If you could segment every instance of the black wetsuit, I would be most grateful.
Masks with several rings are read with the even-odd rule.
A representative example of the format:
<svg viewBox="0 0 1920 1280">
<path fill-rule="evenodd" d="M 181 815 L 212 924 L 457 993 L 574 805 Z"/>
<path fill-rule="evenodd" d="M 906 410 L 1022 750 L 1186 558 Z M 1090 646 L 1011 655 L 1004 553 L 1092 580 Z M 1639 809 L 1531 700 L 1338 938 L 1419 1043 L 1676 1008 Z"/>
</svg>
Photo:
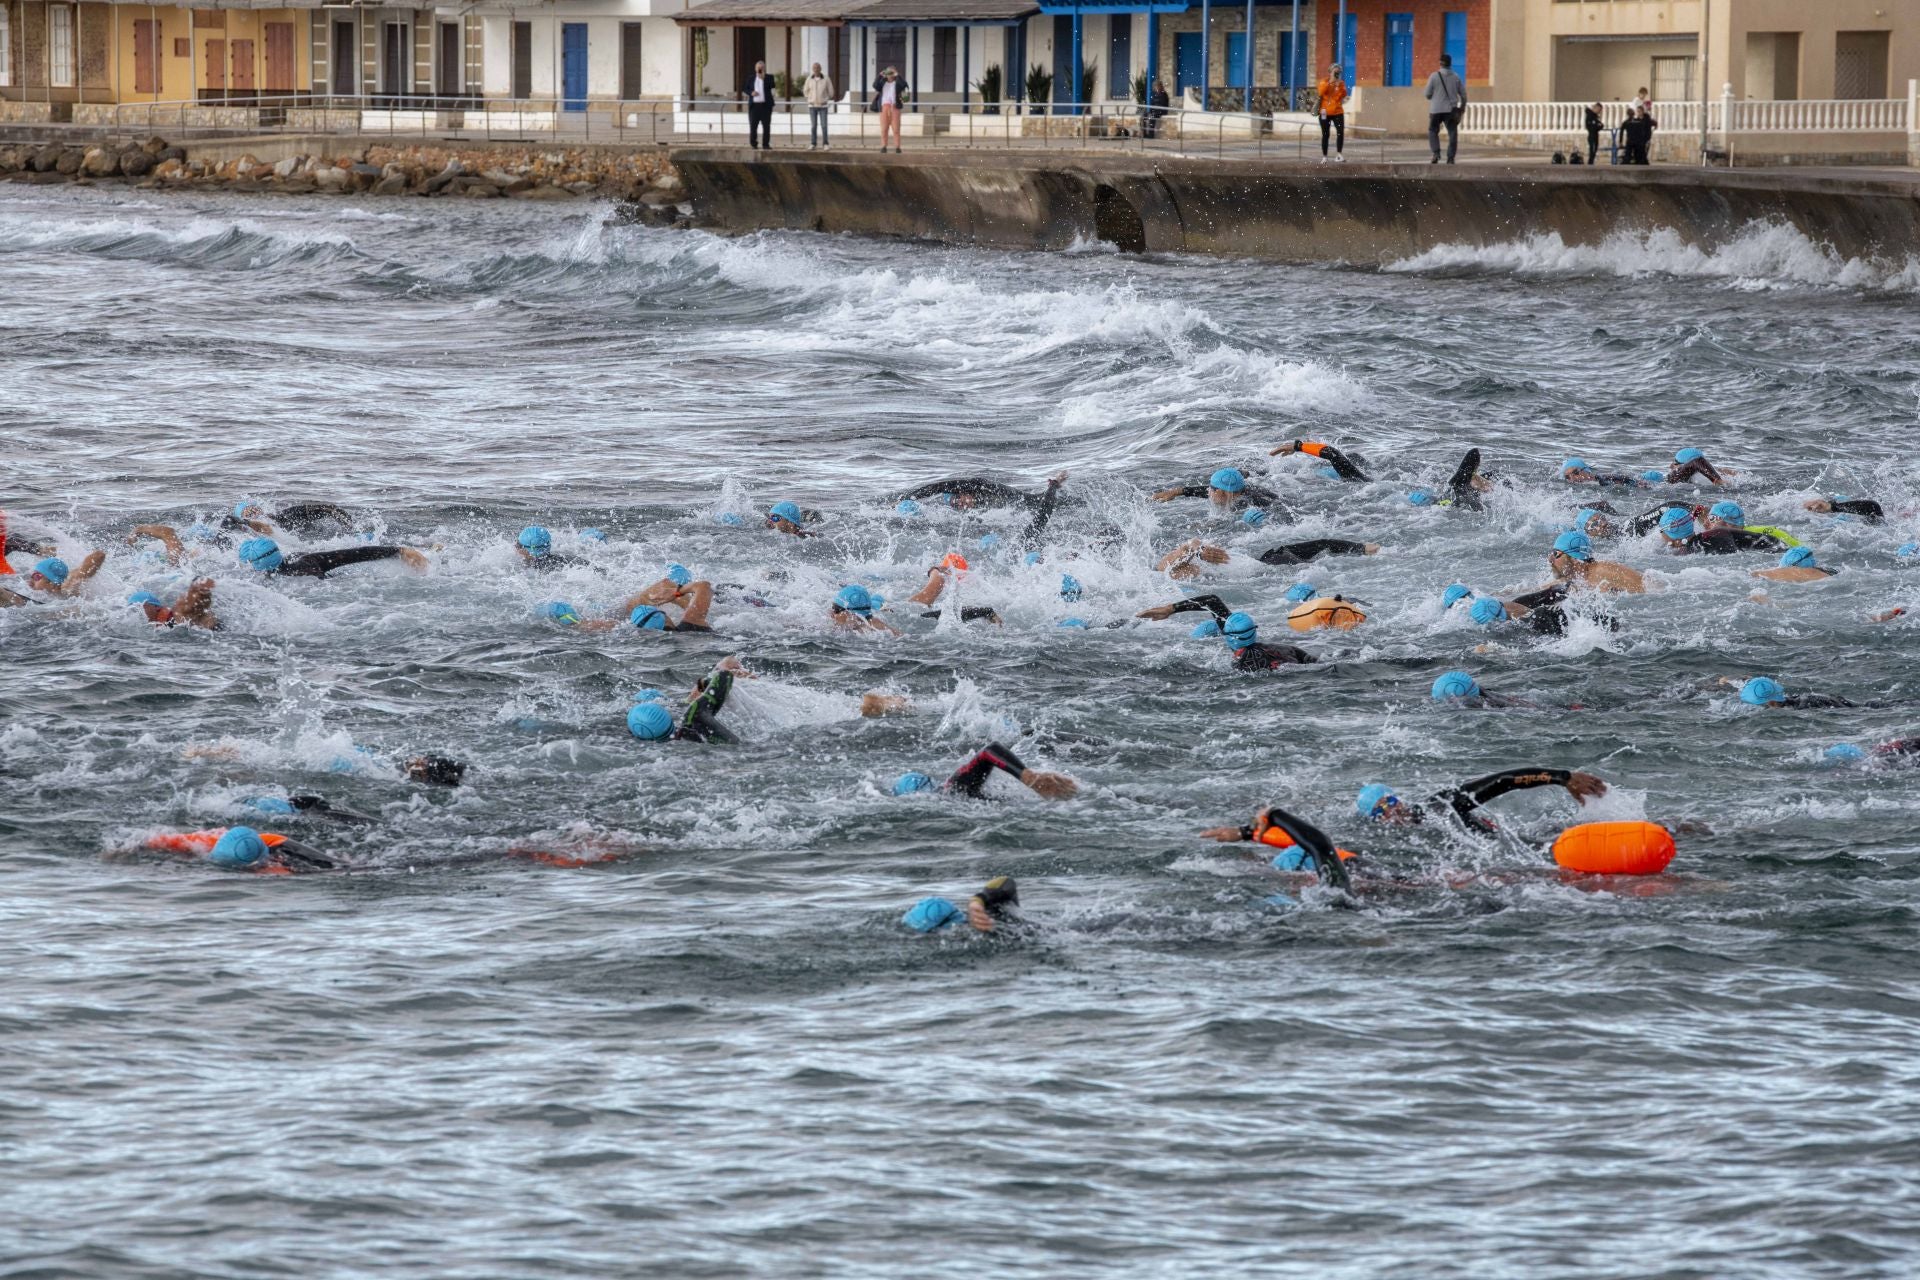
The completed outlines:
<svg viewBox="0 0 1920 1280">
<path fill-rule="evenodd" d="M 1699 532 L 1687 539 L 1685 545 L 1694 551 L 1703 554 L 1731 554 L 1742 551 L 1778 552 L 1786 549 L 1786 544 L 1773 535 L 1744 528 L 1722 527 Z"/>
<path fill-rule="evenodd" d="M 1716 484 L 1724 483 L 1723 478 L 1706 457 L 1701 457 L 1682 464 L 1677 464 L 1669 468 L 1666 474 L 1666 480 L 1670 483 L 1679 483 L 1699 477 L 1704 477 Z"/>
<path fill-rule="evenodd" d="M 358 825 L 367 825 L 374 822 L 373 818 L 353 811 L 334 807 L 323 797 L 315 795 L 293 795 L 288 797 L 288 803 L 298 814 Z"/>
<path fill-rule="evenodd" d="M 928 483 L 900 495 L 906 499 L 920 500 L 943 494 L 972 497 L 976 506 L 1014 506 L 1023 505 L 1037 508 L 1047 501 L 1057 487 L 1050 485 L 1047 491 L 1039 494 L 1030 494 L 1005 484 L 981 478 L 961 478 Z"/>
<path fill-rule="evenodd" d="M 1050 482 L 1046 491 L 1034 505 L 1034 513 L 1028 525 L 1017 538 L 1018 545 L 1027 549 L 1037 548 L 1040 544 L 1041 537 L 1052 517 L 1057 503 L 1060 483 Z"/>
<path fill-rule="evenodd" d="M 1569 621 L 1564 606 L 1569 594 L 1565 584 L 1554 584 L 1543 589 L 1513 598 L 1512 603 L 1528 608 L 1528 614 L 1521 620 L 1538 634 L 1552 636 L 1565 635 Z M 1595 621 L 1608 629 L 1616 632 L 1619 628 L 1618 620 L 1610 615 L 1596 615 Z"/>
<path fill-rule="evenodd" d="M 1330 444 L 1318 444 L 1317 452 L 1310 451 L 1304 447 L 1308 442 L 1295 440 L 1294 445 L 1297 452 L 1313 457 L 1333 468 L 1342 480 L 1353 482 L 1366 482 L 1369 478 L 1349 457 Z"/>
<path fill-rule="evenodd" d="M 1871 523 L 1877 523 L 1884 518 L 1883 508 L 1877 501 L 1865 500 L 1837 499 L 1831 502 L 1832 512 L 1836 514 L 1848 514 L 1860 517 Z"/>
<path fill-rule="evenodd" d="M 1280 513 L 1283 518 L 1292 519 L 1292 512 L 1282 504 L 1277 494 L 1263 487 L 1248 483 L 1239 493 L 1233 494 L 1228 508 L 1237 512 L 1256 506 Z M 1176 497 L 1210 497 L 1211 486 L 1204 484 L 1186 485 L 1173 490 Z"/>
<path fill-rule="evenodd" d="M 1851 708 L 1858 705 L 1838 695 L 1813 694 L 1788 694 L 1781 703 L 1773 704 L 1793 709 L 1820 709 Z"/>
<path fill-rule="evenodd" d="M 1365 555 L 1365 544 L 1346 540 L 1323 538 L 1276 546 L 1259 553 L 1256 558 L 1264 564 L 1279 566 L 1306 563 L 1323 554 L 1344 555 Z"/>
<path fill-rule="evenodd" d="M 352 565 L 395 558 L 399 556 L 403 548 L 391 546 L 364 546 L 302 553 L 284 556 L 280 565 L 268 572 L 275 576 L 294 576 L 324 578 L 334 570 Z"/>
<path fill-rule="evenodd" d="M 1566 787 L 1572 776 L 1572 771 L 1547 768 L 1523 768 L 1507 770 L 1463 783 L 1434 794 L 1423 801 L 1406 807 L 1407 814 L 1415 822 L 1424 821 L 1432 812 L 1443 810 L 1450 812 L 1468 829 L 1481 834 L 1496 834 L 1499 828 L 1492 821 L 1475 812 L 1481 805 L 1511 792 L 1543 786 Z"/>
<path fill-rule="evenodd" d="M 529 555 L 525 558 L 524 565 L 528 570 L 544 573 L 572 567 L 584 566 L 590 563 L 583 558 L 560 553 L 549 552 L 538 556 Z"/>
<path fill-rule="evenodd" d="M 963 606 L 960 612 L 961 622 L 968 622 L 985 620 L 999 625 L 1002 620 L 995 607 L 980 605 L 974 606 Z M 942 616 L 942 609 L 923 610 L 922 616 L 928 618 L 938 618 Z"/>
<path fill-rule="evenodd" d="M 1307 651 L 1291 645 L 1272 645 L 1256 642 L 1246 647 L 1235 650 L 1233 656 L 1233 669 L 1241 671 L 1265 671 L 1291 665 L 1315 664 L 1318 660 Z"/>
<path fill-rule="evenodd" d="M 1483 510 L 1482 497 L 1472 483 L 1478 475 L 1481 459 L 1480 451 L 1475 447 L 1466 453 L 1447 484 L 1451 503 L 1455 508 L 1476 511 Z"/>
<path fill-rule="evenodd" d="M 1267 821 L 1286 833 L 1302 853 L 1307 864 L 1321 882 L 1344 890 L 1351 888 L 1351 878 L 1343 860 L 1339 857 L 1331 840 L 1316 826 L 1277 807 L 1267 809 Z M 1245 837 L 1251 839 L 1251 828 L 1242 828 Z"/>
<path fill-rule="evenodd" d="M 1003 771 L 1018 779 L 1026 771 L 1026 766 L 1009 750 L 999 743 L 991 743 L 977 753 L 957 770 L 943 786 L 943 790 L 956 792 L 971 798 L 981 798 L 987 781 L 995 770 Z"/>
<path fill-rule="evenodd" d="M 731 692 L 734 676 L 731 671 L 717 669 L 700 681 L 698 690 L 688 705 L 673 735 L 675 739 L 706 743 L 733 744 L 739 739 L 718 723 L 718 716 Z"/>
</svg>

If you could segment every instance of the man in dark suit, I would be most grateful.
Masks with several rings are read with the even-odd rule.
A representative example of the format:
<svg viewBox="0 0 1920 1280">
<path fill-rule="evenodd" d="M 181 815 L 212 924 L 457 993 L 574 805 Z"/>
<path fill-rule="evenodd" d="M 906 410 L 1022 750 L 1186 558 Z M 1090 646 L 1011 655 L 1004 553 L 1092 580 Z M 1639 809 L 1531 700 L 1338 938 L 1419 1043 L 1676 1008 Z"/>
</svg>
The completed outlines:
<svg viewBox="0 0 1920 1280">
<path fill-rule="evenodd" d="M 754 73 L 740 92 L 746 101 L 749 125 L 750 145 L 756 149 L 762 146 L 771 147 L 771 123 L 776 97 L 775 80 L 767 73 L 765 61 L 755 63 Z"/>
</svg>

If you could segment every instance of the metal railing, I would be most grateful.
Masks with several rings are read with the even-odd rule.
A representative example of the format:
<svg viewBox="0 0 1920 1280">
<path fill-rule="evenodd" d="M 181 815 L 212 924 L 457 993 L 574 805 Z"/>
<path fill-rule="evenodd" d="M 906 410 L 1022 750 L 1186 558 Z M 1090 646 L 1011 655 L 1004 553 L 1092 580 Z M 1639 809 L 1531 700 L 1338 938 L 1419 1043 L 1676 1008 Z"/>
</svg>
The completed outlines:
<svg viewBox="0 0 1920 1280">
<path fill-rule="evenodd" d="M 1907 99 L 1814 100 L 1740 100 L 1725 96 L 1705 102 L 1656 102 L 1651 113 L 1664 133 L 1698 133 L 1705 110 L 1707 131 L 1716 132 L 1907 132 L 1915 128 Z M 1590 104 L 1574 102 L 1469 103 L 1461 128 L 1462 134 L 1483 135 L 1584 134 L 1585 113 Z M 1624 119 L 1634 104 L 1619 101 L 1600 104 L 1602 119 L 1610 127 Z"/>
<path fill-rule="evenodd" d="M 750 123 L 745 104 L 736 98 L 622 100 L 595 98 L 484 99 L 409 95 L 261 95 L 240 99 L 90 104 L 69 124 L 22 123 L 36 132 L 103 131 L 120 134 L 156 134 L 175 142 L 272 134 L 311 134 L 393 142 L 542 141 L 640 146 L 748 142 Z M 1150 108 L 1136 102 L 967 104 L 943 102 L 903 108 L 902 133 L 918 145 L 987 149 L 1097 149 L 1306 159 L 1320 126 L 1299 113 L 1204 112 L 1182 107 Z M 841 143 L 877 141 L 880 116 L 863 99 L 835 102 L 827 118 L 828 137 Z M 812 119 L 804 101 L 776 103 L 770 132 L 776 144 L 791 145 L 809 137 Z M 1385 161 L 1387 131 L 1349 123 L 1346 132 Z"/>
</svg>

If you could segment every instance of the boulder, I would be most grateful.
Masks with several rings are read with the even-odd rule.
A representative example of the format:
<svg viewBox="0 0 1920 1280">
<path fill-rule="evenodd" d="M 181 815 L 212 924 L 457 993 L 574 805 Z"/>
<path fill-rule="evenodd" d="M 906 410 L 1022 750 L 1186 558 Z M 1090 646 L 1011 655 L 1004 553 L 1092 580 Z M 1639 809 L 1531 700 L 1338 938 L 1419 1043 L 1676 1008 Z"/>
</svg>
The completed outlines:
<svg viewBox="0 0 1920 1280">
<path fill-rule="evenodd" d="M 390 196 L 406 194 L 409 188 L 408 180 L 404 172 L 385 175 L 369 190 L 376 196 Z"/>
<path fill-rule="evenodd" d="M 120 154 L 118 158 L 119 169 L 122 175 L 129 178 L 142 178 L 152 173 L 157 166 L 157 162 L 152 154 L 142 149 L 133 149 Z"/>
<path fill-rule="evenodd" d="M 514 182 L 519 179 L 521 175 L 509 173 L 504 170 L 495 168 L 484 170 L 479 175 L 487 181 L 503 188 L 509 186 Z"/>
<path fill-rule="evenodd" d="M 86 153 L 76 148 L 68 148 L 62 150 L 57 161 L 53 167 L 55 172 L 69 176 L 76 175 L 82 167 Z"/>
<path fill-rule="evenodd" d="M 656 208 L 677 205 L 680 199 L 675 193 L 654 189 L 650 189 L 641 193 L 638 198 L 639 202 L 645 206 Z"/>
<path fill-rule="evenodd" d="M 33 153 L 29 167 L 35 172 L 55 172 L 59 161 L 65 150 L 62 146 L 56 143 L 48 143 Z"/>
<path fill-rule="evenodd" d="M 349 175 L 346 170 L 331 166 L 325 166 L 315 170 L 312 176 L 316 189 L 322 192 L 333 193 L 341 193 L 347 191 L 349 184 Z"/>
<path fill-rule="evenodd" d="M 491 183 L 481 180 L 468 180 L 459 193 L 465 197 L 476 198 L 498 198 L 501 194 L 500 189 Z"/>
<path fill-rule="evenodd" d="M 176 145 L 166 147 L 157 154 L 157 159 L 163 162 L 170 160 L 185 162 L 188 157 L 185 149 Z"/>
<path fill-rule="evenodd" d="M 286 157 L 272 165 L 272 172 L 275 177 L 283 180 L 292 177 L 301 167 L 304 157 Z"/>
<path fill-rule="evenodd" d="M 31 185 L 48 185 L 66 183 L 71 180 L 69 176 L 54 170 L 42 172 L 37 171 L 26 175 L 26 181 Z"/>
<path fill-rule="evenodd" d="M 246 154 L 233 163 L 232 170 L 234 178 L 251 178 L 261 173 L 267 168 L 257 158 L 250 154 Z"/>
<path fill-rule="evenodd" d="M 570 201 L 578 198 L 563 187 L 550 184 L 543 184 L 515 193 L 518 199 L 545 201 Z"/>
<path fill-rule="evenodd" d="M 147 154 L 158 159 L 166 158 L 164 153 L 171 149 L 164 139 L 154 134 L 139 142 L 137 146 Z"/>
<path fill-rule="evenodd" d="M 11 173 L 23 167 L 20 157 L 16 149 L 9 147 L 0 147 L 0 173 Z"/>
<path fill-rule="evenodd" d="M 666 171 L 654 176 L 650 184 L 656 190 L 677 192 L 683 189 L 683 185 L 676 172 Z"/>
<path fill-rule="evenodd" d="M 167 159 L 159 162 L 153 171 L 152 176 L 156 179 L 165 182 L 181 181 L 185 179 L 186 175 L 185 165 L 178 159 Z"/>
<path fill-rule="evenodd" d="M 463 174 L 464 170 L 458 158 L 449 160 L 445 168 L 425 181 L 422 189 L 429 195 L 438 194 Z"/>
<path fill-rule="evenodd" d="M 379 167 L 361 161 L 354 164 L 347 170 L 350 188 L 356 192 L 369 191 L 383 176 Z"/>
<path fill-rule="evenodd" d="M 571 193 L 577 196 L 585 196 L 597 192 L 599 188 L 596 183 L 583 181 L 566 184 L 566 189 Z"/>
</svg>

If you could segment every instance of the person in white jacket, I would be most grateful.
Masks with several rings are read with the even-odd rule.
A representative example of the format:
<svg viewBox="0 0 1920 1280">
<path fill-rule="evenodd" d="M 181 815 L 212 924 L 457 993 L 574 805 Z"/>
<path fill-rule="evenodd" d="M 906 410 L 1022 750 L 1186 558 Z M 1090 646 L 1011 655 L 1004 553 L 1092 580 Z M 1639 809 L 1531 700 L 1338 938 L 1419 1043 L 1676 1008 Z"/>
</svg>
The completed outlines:
<svg viewBox="0 0 1920 1280">
<path fill-rule="evenodd" d="M 835 100 L 834 86 L 830 78 L 825 75 L 820 63 L 814 62 L 803 87 L 810 117 L 810 148 L 831 149 L 828 137 L 828 118 Z"/>
</svg>

